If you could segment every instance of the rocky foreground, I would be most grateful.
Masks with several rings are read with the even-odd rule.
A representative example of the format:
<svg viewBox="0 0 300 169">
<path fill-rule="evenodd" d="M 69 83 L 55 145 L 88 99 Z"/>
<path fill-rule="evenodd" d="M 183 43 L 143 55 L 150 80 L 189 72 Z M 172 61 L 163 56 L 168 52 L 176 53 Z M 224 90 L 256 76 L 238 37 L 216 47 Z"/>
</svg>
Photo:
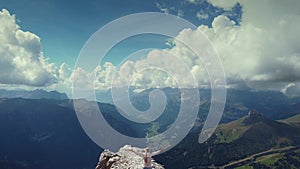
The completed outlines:
<svg viewBox="0 0 300 169">
<path fill-rule="evenodd" d="M 125 145 L 127 146 L 121 147 L 119 151 L 115 153 L 108 150 L 105 150 L 101 153 L 98 164 L 96 168 L 97 169 L 142 169 L 143 167 L 143 158 L 134 153 L 135 152 L 130 151 L 130 149 L 136 149 L 138 150 L 139 148 L 128 146 L 130 145 Z M 152 163 L 152 168 L 155 169 L 164 169 L 164 167 L 154 161 Z"/>
</svg>

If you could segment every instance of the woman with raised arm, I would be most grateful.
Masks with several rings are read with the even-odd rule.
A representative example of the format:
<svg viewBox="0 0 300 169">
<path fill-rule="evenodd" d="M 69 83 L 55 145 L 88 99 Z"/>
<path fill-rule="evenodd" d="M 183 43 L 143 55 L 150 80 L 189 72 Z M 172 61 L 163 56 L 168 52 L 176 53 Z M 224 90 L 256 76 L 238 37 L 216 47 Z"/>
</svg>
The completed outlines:
<svg viewBox="0 0 300 169">
<path fill-rule="evenodd" d="M 131 151 L 142 157 L 143 157 L 144 162 L 144 166 L 143 169 L 152 169 L 152 157 L 161 153 L 162 149 L 151 153 L 149 148 L 147 148 L 149 147 L 145 148 L 145 152 L 143 153 L 136 151 L 133 149 L 128 149 Z"/>
</svg>

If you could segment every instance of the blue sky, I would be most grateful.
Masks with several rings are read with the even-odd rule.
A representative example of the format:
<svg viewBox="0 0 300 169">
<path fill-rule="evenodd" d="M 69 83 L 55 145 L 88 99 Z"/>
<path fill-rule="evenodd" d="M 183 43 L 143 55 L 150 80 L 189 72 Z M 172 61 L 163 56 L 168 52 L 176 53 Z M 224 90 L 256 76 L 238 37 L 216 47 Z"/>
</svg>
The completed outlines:
<svg viewBox="0 0 300 169">
<path fill-rule="evenodd" d="M 179 0 L 158 1 L 138 0 L 132 0 L 128 1 L 120 0 L 90 0 L 86 1 L 54 0 L 45 0 L 41 1 L 35 0 L 2 0 L 0 3 L 0 8 L 5 8 L 12 14 L 16 14 L 17 18 L 22 29 L 32 32 L 40 37 L 43 50 L 45 56 L 50 58 L 50 62 L 55 62 L 58 66 L 64 62 L 70 65 L 74 65 L 79 52 L 85 42 L 93 33 L 104 25 L 120 17 L 131 14 L 141 12 L 163 12 L 158 8 L 170 8 L 169 13 L 177 15 L 179 10 L 183 11 L 183 16 L 182 17 L 197 25 L 203 24 L 210 25 L 214 17 L 225 12 L 221 8 L 216 8 L 204 1 L 198 5 L 185 3 Z M 136 43 L 128 41 L 131 44 L 126 46 L 128 47 L 119 48 L 109 60 L 116 63 L 119 59 L 118 54 L 129 53 L 138 48 L 140 43 Z M 153 47 L 165 47 L 162 42 L 166 39 L 153 36 L 148 36 L 148 42 L 153 42 Z M 241 12 L 239 7 L 238 9 L 227 13 L 230 17 L 239 21 Z M 197 11 L 202 11 L 205 13 L 209 14 L 209 18 L 199 20 L 196 16 Z M 144 44 L 140 47 L 143 48 Z"/>
<path fill-rule="evenodd" d="M 27 0 L 17 1 L 5 0 L 0 3 L 0 7 L 8 9 L 11 13 L 16 14 L 20 22 L 22 29 L 31 31 L 41 37 L 43 50 L 45 55 L 55 62 L 69 62 L 69 64 L 74 64 L 74 58 L 76 58 L 81 48 L 89 37 L 98 29 L 105 24 L 124 15 L 127 15 L 131 13 L 137 12 L 157 10 L 154 5 L 148 4 L 144 2 L 136 1 L 133 3 L 128 4 L 121 0 L 98 1 L 67 1 L 53 0 L 37 1 Z"/>
</svg>

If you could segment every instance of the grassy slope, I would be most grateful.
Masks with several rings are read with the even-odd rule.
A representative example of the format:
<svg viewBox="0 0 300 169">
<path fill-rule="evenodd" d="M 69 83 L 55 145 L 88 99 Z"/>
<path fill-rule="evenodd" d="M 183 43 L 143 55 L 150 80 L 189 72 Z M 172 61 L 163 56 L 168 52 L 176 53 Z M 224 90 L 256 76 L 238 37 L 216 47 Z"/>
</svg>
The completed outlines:
<svg viewBox="0 0 300 169">
<path fill-rule="evenodd" d="M 282 122 L 295 125 L 298 126 L 300 126 L 300 114 L 298 115 L 296 115 L 286 119 L 282 120 L 279 121 Z"/>
<path fill-rule="evenodd" d="M 220 125 L 217 129 L 215 133 L 217 137 L 215 141 L 215 143 L 228 143 L 232 142 L 240 137 L 249 127 L 242 124 L 242 121 L 246 118 L 242 118 L 242 119 L 237 120 L 230 123 Z"/>
<path fill-rule="evenodd" d="M 236 168 L 237 169 L 245 169 L 264 168 L 262 167 L 269 168 L 279 168 L 283 167 L 293 169 L 300 168 L 300 150 L 297 150 L 293 151 L 285 153 L 280 153 L 272 154 L 264 156 L 258 158 L 251 164 L 244 165 Z M 300 125 L 300 115 L 296 115 L 289 118 L 277 121 L 280 122 L 285 123 L 289 125 L 299 127 Z"/>
<path fill-rule="evenodd" d="M 294 125 L 287 124 L 280 121 L 276 121 L 270 120 L 257 113 L 252 116 L 247 116 L 235 121 L 225 124 L 219 125 L 217 129 L 210 139 L 206 142 L 202 144 L 198 144 L 198 135 L 191 133 L 177 146 L 173 149 L 165 153 L 163 157 L 156 157 L 158 161 L 160 161 L 168 168 L 207 168 L 212 165 L 217 166 L 222 166 L 234 161 L 240 160 L 255 154 L 269 150 L 273 148 L 279 148 L 298 145 L 300 144 L 300 128 Z M 266 163 L 272 163 L 272 161 L 263 161 Z"/>
<path fill-rule="evenodd" d="M 300 134 L 300 129 L 296 126 L 276 121 L 271 120 L 259 115 L 255 115 L 251 117 L 247 116 L 238 120 L 225 124 L 220 125 L 217 129 L 214 135 L 214 139 L 211 139 L 212 143 L 209 147 L 211 147 L 210 153 L 208 155 L 210 163 L 216 164 L 217 165 L 231 161 L 233 161 L 264 151 L 268 150 L 272 148 L 277 148 L 295 145 L 298 145 L 300 142 L 300 138 L 298 137 Z M 268 160 L 263 163 L 273 162 Z"/>
</svg>

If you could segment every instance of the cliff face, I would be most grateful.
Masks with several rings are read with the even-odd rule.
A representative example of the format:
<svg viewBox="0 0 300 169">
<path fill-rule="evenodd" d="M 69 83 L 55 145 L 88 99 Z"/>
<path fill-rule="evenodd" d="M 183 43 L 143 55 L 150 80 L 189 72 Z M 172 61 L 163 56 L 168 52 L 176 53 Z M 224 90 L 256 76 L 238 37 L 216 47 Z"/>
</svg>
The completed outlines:
<svg viewBox="0 0 300 169">
<path fill-rule="evenodd" d="M 129 150 L 132 149 L 139 149 L 134 147 L 132 147 L 127 145 L 123 147 L 119 149 L 119 151 L 115 153 L 108 150 L 105 150 L 101 153 L 98 164 L 96 168 L 97 169 L 142 169 L 143 167 L 143 158 Z M 157 169 L 163 169 L 165 168 L 161 165 L 153 161 L 152 164 L 152 168 Z"/>
</svg>

